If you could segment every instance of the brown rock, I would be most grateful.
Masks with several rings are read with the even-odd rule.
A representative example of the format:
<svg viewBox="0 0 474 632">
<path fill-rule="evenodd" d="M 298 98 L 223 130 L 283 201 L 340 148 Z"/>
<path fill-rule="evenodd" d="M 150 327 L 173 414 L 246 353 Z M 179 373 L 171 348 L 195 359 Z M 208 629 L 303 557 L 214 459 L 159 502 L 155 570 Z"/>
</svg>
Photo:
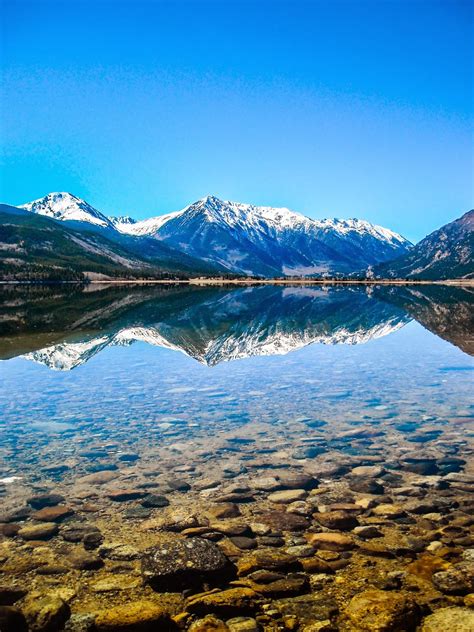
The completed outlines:
<svg viewBox="0 0 474 632">
<path fill-rule="evenodd" d="M 45 540 L 49 539 L 54 536 L 58 533 L 58 527 L 56 523 L 52 522 L 50 523 L 44 523 L 36 525 L 28 525 L 22 528 L 18 531 L 18 535 L 22 538 L 26 540 Z"/>
<path fill-rule="evenodd" d="M 317 548 L 320 549 L 332 551 L 347 551 L 354 548 L 355 544 L 352 538 L 346 535 L 330 532 L 332 533 L 323 533 L 307 534 L 308 542 Z"/>
<path fill-rule="evenodd" d="M 119 606 L 110 607 L 105 610 L 98 612 L 95 621 L 95 629 L 99 632 L 147 632 L 151 630 L 166 630 L 170 622 L 169 614 L 159 604 L 152 601 L 143 600 L 129 602 Z"/>
<path fill-rule="evenodd" d="M 399 592 L 370 589 L 354 596 L 345 612 L 346 619 L 350 622 L 351 628 L 354 632 L 408 632 L 415 631 L 420 618 L 420 610 L 411 596 Z"/>
<path fill-rule="evenodd" d="M 32 518 L 38 521 L 47 522 L 60 522 L 65 518 L 72 515 L 75 512 L 69 507 L 59 505 L 54 507 L 46 507 L 32 514 Z"/>
</svg>

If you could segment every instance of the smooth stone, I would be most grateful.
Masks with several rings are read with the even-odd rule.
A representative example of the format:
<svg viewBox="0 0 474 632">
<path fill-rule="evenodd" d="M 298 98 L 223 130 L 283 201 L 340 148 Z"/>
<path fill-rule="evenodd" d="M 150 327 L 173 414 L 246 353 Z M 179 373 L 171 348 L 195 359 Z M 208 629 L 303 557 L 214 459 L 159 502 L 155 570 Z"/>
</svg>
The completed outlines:
<svg viewBox="0 0 474 632">
<path fill-rule="evenodd" d="M 454 606 L 454 607 L 441 608 L 425 618 L 421 624 L 420 632 L 441 632 L 445 631 L 454 632 L 472 632 L 474 629 L 474 610 L 467 608 Z"/>
<path fill-rule="evenodd" d="M 259 550 L 242 558 L 237 561 L 238 576 L 245 576 L 260 570 L 273 571 L 292 571 L 301 570 L 301 563 L 295 557 L 283 552 L 277 551 L 271 551 Z"/>
<path fill-rule="evenodd" d="M 385 471 L 382 466 L 374 465 L 376 466 L 360 466 L 356 467 L 351 470 L 351 475 L 358 477 L 377 478 L 381 476 Z"/>
<path fill-rule="evenodd" d="M 72 567 L 79 570 L 97 570 L 103 566 L 104 564 L 103 560 L 98 556 L 92 553 L 82 550 L 78 549 L 68 556 L 68 560 Z"/>
<path fill-rule="evenodd" d="M 51 523 L 44 523 L 36 525 L 28 525 L 22 528 L 18 531 L 18 535 L 22 538 L 26 540 L 46 540 L 51 538 L 58 533 L 58 525 L 53 522 Z"/>
<path fill-rule="evenodd" d="M 259 600 L 259 597 L 255 591 L 247 587 L 236 587 L 213 593 L 195 596 L 188 599 L 186 605 L 186 609 L 193 613 L 200 614 L 204 614 L 210 611 L 220 616 L 231 617 L 240 614 L 250 614 L 254 612 L 256 608 L 256 604 Z"/>
<path fill-rule="evenodd" d="M 355 547 L 355 543 L 351 537 L 337 533 L 317 533 L 313 534 L 310 533 L 306 535 L 309 543 L 319 549 L 333 551 L 347 551 L 352 549 Z"/>
<path fill-rule="evenodd" d="M 289 490 L 285 490 L 279 491 L 272 493 L 268 496 L 268 501 L 279 504 L 288 504 L 297 501 L 305 499 L 307 495 L 307 491 L 300 489 L 293 489 Z"/>
<path fill-rule="evenodd" d="M 358 526 L 353 529 L 353 534 L 362 539 L 369 539 L 381 537 L 384 535 L 382 533 L 377 527 L 370 525 L 366 526 Z"/>
<path fill-rule="evenodd" d="M 404 508 L 399 505 L 393 504 L 384 503 L 377 506 L 371 510 L 372 515 L 385 517 L 388 518 L 397 518 L 402 517 L 406 515 Z"/>
<path fill-rule="evenodd" d="M 233 575 L 233 569 L 228 559 L 217 545 L 205 539 L 196 537 L 187 539 L 176 539 L 157 546 L 152 547 L 145 552 L 141 561 L 141 568 L 143 579 L 154 588 L 168 591 L 174 588 L 178 589 L 224 579 Z"/>
<path fill-rule="evenodd" d="M 45 522 L 60 522 L 69 516 L 73 515 L 74 511 L 70 507 L 57 505 L 53 507 L 46 507 L 40 510 L 33 513 L 31 517 L 35 520 Z"/>
<path fill-rule="evenodd" d="M 257 623 L 255 619 L 250 617 L 236 617 L 226 621 L 226 624 L 230 632 L 258 632 L 259 628 Z"/>
<path fill-rule="evenodd" d="M 147 496 L 141 501 L 141 505 L 146 508 L 159 508 L 167 506 L 170 504 L 168 499 L 162 495 L 151 494 Z"/>
<path fill-rule="evenodd" d="M 218 505 L 207 509 L 207 514 L 212 518 L 218 520 L 237 517 L 241 515 L 239 507 L 234 503 L 222 503 Z"/>
<path fill-rule="evenodd" d="M 64 502 L 65 498 L 59 494 L 51 493 L 49 494 L 43 494 L 31 497 L 27 500 L 27 504 L 29 504 L 33 509 L 40 510 L 46 507 L 52 507 Z"/>
<path fill-rule="evenodd" d="M 306 530 L 310 525 L 309 521 L 306 517 L 282 511 L 274 510 L 276 511 L 267 512 L 254 517 L 260 523 L 267 525 L 277 531 L 290 531 L 288 532 Z"/>
<path fill-rule="evenodd" d="M 318 486 L 319 482 L 316 478 L 308 474 L 302 473 L 281 473 L 278 478 L 280 486 L 285 489 L 297 489 L 310 490 L 314 489 Z"/>
<path fill-rule="evenodd" d="M 392 591 L 388 592 L 376 589 L 369 589 L 354 596 L 350 602 L 344 613 L 351 626 L 351 631 L 364 632 L 370 631 L 377 632 L 410 632 L 415 631 L 420 618 L 420 610 L 412 596 Z"/>
<path fill-rule="evenodd" d="M 123 490 L 118 490 L 108 493 L 107 496 L 109 499 L 115 502 L 125 502 L 141 498 L 147 494 L 143 490 L 135 489 L 125 489 Z"/>
<path fill-rule="evenodd" d="M 170 622 L 170 616 L 163 607 L 156 602 L 144 600 L 130 602 L 125 604 L 108 608 L 97 613 L 95 620 L 95 631 L 100 632 L 147 632 L 151 630 L 166 630 Z"/>
<path fill-rule="evenodd" d="M 313 516 L 318 523 L 327 528 L 332 530 L 349 531 L 358 526 L 359 523 L 356 517 L 347 512 L 341 511 L 329 511 L 331 512 L 313 514 Z"/>
<path fill-rule="evenodd" d="M 369 478 L 355 477 L 349 481 L 349 488 L 353 491 L 366 494 L 379 495 L 384 493 L 384 486 L 373 479 Z"/>
<path fill-rule="evenodd" d="M 257 548 L 257 542 L 255 539 L 242 536 L 241 537 L 237 536 L 238 537 L 229 537 L 230 541 L 238 548 L 244 550 L 253 549 Z"/>
</svg>

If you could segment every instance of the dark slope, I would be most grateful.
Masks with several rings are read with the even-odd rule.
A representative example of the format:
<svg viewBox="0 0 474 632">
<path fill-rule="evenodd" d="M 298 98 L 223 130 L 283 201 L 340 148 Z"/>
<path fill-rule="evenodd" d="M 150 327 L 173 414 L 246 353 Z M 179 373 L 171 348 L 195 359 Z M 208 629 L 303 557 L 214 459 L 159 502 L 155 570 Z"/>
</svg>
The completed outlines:
<svg viewBox="0 0 474 632">
<path fill-rule="evenodd" d="M 389 262 L 374 267 L 373 272 L 376 278 L 403 278 L 426 280 L 465 279 L 474 278 L 474 210 L 471 210 L 458 219 L 433 232 L 417 244 L 408 254 Z"/>
</svg>

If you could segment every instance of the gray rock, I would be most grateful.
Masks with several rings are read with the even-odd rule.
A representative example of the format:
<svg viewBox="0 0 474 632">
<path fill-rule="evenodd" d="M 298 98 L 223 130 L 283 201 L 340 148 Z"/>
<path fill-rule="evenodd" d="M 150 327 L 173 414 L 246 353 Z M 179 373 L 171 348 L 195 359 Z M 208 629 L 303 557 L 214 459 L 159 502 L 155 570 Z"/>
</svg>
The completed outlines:
<svg viewBox="0 0 474 632">
<path fill-rule="evenodd" d="M 208 582 L 218 581 L 230 577 L 234 574 L 234 570 L 228 559 L 217 545 L 210 541 L 195 537 L 196 538 L 170 540 L 164 544 L 152 547 L 145 552 L 141 562 L 141 569 L 144 580 L 157 590 L 166 590 L 186 588 L 195 585 L 199 586 Z"/>
</svg>

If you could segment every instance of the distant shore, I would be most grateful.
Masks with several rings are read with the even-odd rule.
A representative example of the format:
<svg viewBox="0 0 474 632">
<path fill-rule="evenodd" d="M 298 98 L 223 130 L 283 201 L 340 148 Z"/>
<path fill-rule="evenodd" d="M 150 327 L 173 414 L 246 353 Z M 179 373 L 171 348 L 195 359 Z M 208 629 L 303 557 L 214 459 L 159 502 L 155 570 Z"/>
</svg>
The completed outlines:
<svg viewBox="0 0 474 632">
<path fill-rule="evenodd" d="M 200 286 L 249 285 L 303 285 L 307 286 L 316 285 L 320 286 L 339 285 L 393 285 L 397 286 L 412 285 L 434 285 L 467 286 L 474 287 L 474 279 L 428 280 L 371 279 L 358 280 L 352 279 L 252 279 L 241 278 L 237 279 L 200 278 L 182 279 L 103 279 L 88 279 L 83 282 L 79 281 L 24 281 L 16 280 L 4 281 L 0 280 L 0 285 L 174 285 L 178 284 Z"/>
</svg>

